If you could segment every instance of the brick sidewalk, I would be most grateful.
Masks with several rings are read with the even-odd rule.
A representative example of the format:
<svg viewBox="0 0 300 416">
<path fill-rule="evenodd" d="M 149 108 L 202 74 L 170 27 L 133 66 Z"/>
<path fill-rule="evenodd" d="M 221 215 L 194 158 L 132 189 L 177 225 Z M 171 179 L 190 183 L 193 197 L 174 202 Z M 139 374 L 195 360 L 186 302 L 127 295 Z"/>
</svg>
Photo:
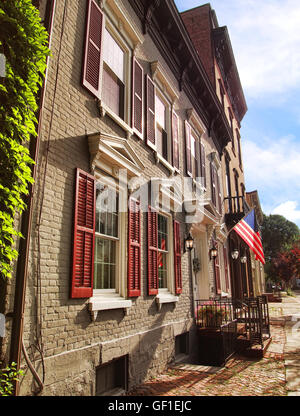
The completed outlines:
<svg viewBox="0 0 300 416">
<path fill-rule="evenodd" d="M 168 368 L 165 373 L 157 377 L 146 382 L 130 392 L 128 395 L 143 396 L 287 396 L 283 351 L 285 342 L 285 329 L 281 326 L 271 326 L 272 341 L 264 358 L 259 360 L 255 359 L 246 358 L 236 355 L 228 361 L 224 368 L 199 366 L 186 364 L 176 364 Z"/>
</svg>

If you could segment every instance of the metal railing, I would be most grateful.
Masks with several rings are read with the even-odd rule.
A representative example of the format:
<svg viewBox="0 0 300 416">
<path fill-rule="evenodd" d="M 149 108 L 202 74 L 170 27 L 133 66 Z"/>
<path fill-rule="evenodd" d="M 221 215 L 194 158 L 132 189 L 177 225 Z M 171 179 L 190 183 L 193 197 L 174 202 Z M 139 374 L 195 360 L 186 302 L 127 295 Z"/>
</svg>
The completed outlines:
<svg viewBox="0 0 300 416">
<path fill-rule="evenodd" d="M 270 338 L 270 325 L 268 303 L 267 297 L 263 295 L 251 298 L 244 298 L 243 300 L 227 298 L 204 300 L 195 300 L 195 313 L 196 325 L 200 328 L 211 328 L 218 329 L 227 324 L 234 321 L 245 325 L 246 336 L 252 346 L 259 344 L 263 347 L 264 338 Z"/>
<path fill-rule="evenodd" d="M 222 300 L 211 299 L 213 300 L 196 300 L 195 311 L 196 325 L 201 328 L 220 328 L 221 326 L 233 321 L 234 319 L 234 306 L 232 302 L 226 299 Z"/>
<path fill-rule="evenodd" d="M 234 311 L 234 315 L 238 323 L 242 323 L 245 324 L 246 333 L 251 345 L 260 344 L 263 348 L 264 334 L 270 339 L 270 330 L 269 313 L 267 297 L 263 295 L 252 298 L 244 298 L 243 300 L 233 299 Z"/>
<path fill-rule="evenodd" d="M 225 213 L 230 214 L 239 214 L 244 213 L 248 211 L 248 206 L 243 195 L 239 195 L 241 196 L 236 196 L 226 197 L 224 198 L 225 212 Z"/>
</svg>

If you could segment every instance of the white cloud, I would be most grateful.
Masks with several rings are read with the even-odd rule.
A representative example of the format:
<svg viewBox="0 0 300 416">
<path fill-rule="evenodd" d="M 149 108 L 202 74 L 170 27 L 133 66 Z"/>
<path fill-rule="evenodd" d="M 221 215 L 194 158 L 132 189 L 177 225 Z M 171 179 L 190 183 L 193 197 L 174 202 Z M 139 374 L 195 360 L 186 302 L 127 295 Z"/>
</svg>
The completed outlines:
<svg viewBox="0 0 300 416">
<path fill-rule="evenodd" d="M 261 2 L 254 0 L 232 0 L 224 2 L 219 0 L 211 0 L 219 19 L 219 24 L 228 26 L 235 56 L 242 83 L 248 96 L 257 97 L 266 94 L 282 93 L 294 88 L 300 81 L 300 33 L 299 29 L 300 13 L 300 0 L 268 0 Z"/>
<path fill-rule="evenodd" d="M 287 98 L 294 88 L 300 85 L 300 32 L 299 28 L 300 16 L 300 0 L 267 0 L 263 2 L 256 0 L 211 0 L 211 6 L 215 9 L 220 27 L 226 25 L 228 28 L 238 69 L 243 87 L 247 98 L 263 98 L 267 95 L 276 95 L 276 102 Z M 199 6 L 199 0 L 175 1 L 181 10 Z"/>
<path fill-rule="evenodd" d="M 275 191 L 277 195 L 286 191 L 296 192 L 300 185 L 300 143 L 295 140 L 291 135 L 279 139 L 261 138 L 260 142 L 255 142 L 248 140 L 243 140 L 243 157 L 246 180 L 246 184 L 251 181 L 251 184 L 257 184 L 261 186 L 267 187 Z"/>
<path fill-rule="evenodd" d="M 282 215 L 289 220 L 293 222 L 300 220 L 300 205 L 298 210 L 297 208 L 298 204 L 297 201 L 288 201 L 281 204 L 274 209 L 273 208 L 272 214 L 277 214 Z"/>
<path fill-rule="evenodd" d="M 257 189 L 263 210 L 268 215 L 276 210 L 280 208 L 281 214 L 292 221 L 297 222 L 300 226 L 299 210 L 296 209 L 297 203 L 300 207 L 300 143 L 296 141 L 293 136 L 288 136 L 277 139 L 263 138 L 258 143 L 248 140 L 243 141 L 243 156 L 245 176 L 246 188 L 249 191 Z M 285 203 L 292 201 L 294 205 Z"/>
</svg>

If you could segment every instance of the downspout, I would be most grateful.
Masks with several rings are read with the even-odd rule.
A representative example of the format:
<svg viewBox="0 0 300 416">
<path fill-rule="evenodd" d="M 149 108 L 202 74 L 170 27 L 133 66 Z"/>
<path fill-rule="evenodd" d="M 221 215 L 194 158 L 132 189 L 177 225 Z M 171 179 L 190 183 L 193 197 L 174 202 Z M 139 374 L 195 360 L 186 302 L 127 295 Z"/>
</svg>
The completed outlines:
<svg viewBox="0 0 300 416">
<path fill-rule="evenodd" d="M 10 354 L 10 362 L 15 362 L 17 365 L 17 371 L 20 367 L 23 335 L 24 316 L 26 288 L 28 273 L 28 264 L 30 243 L 33 211 L 33 205 L 34 185 L 29 185 L 29 194 L 25 197 L 26 209 L 22 215 L 21 228 L 21 232 L 24 238 L 20 239 L 19 246 L 19 254 L 16 271 L 15 295 L 14 300 L 14 306 L 11 337 Z M 47 78 L 49 57 L 47 57 L 47 66 L 44 81 L 40 93 L 40 99 L 38 117 L 38 129 L 36 138 L 31 137 L 29 148 L 30 156 L 35 162 L 32 167 L 32 178 L 36 181 L 37 164 L 39 152 L 41 124 L 45 93 Z M 49 34 L 49 49 L 51 42 L 51 35 L 53 24 L 56 0 L 48 0 L 45 23 Z M 19 395 L 19 382 L 15 382 L 14 395 Z M 36 378 L 41 390 L 42 385 L 36 372 Z"/>
</svg>

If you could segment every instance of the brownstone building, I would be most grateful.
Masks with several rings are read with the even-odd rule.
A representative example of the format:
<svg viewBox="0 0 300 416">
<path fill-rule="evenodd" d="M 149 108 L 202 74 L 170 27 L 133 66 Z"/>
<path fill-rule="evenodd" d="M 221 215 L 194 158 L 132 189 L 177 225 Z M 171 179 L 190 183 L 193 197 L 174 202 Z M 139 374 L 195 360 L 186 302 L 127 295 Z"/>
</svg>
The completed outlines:
<svg viewBox="0 0 300 416">
<path fill-rule="evenodd" d="M 16 273 L 15 284 L 8 289 L 7 311 L 15 311 L 14 319 L 7 321 L 7 334 L 2 352 L 5 357 L 20 362 L 27 372 L 20 385 L 20 394 L 71 395 L 118 394 L 159 373 L 174 359 L 192 356 L 197 346 L 195 339 L 194 300 L 231 295 L 233 279 L 229 264 L 232 247 L 228 237 L 229 225 L 226 215 L 235 214 L 229 204 L 234 203 L 239 215 L 242 211 L 245 191 L 240 145 L 239 128 L 246 106 L 226 28 L 218 28 L 214 12 L 207 6 L 180 15 L 173 1 L 121 0 L 97 0 L 61 1 L 36 1 L 50 34 L 51 56 L 43 89 L 39 122 L 39 146 L 34 202 L 31 208 L 32 221 L 27 231 L 28 249 Z M 21 310 L 20 293 L 24 308 L 21 327 L 17 328 L 17 312 Z M 194 249 L 186 249 L 190 234 L 193 238 Z M 201 29 L 201 40 L 194 29 Z M 217 249 L 217 256 L 211 256 L 212 249 Z"/>
</svg>

